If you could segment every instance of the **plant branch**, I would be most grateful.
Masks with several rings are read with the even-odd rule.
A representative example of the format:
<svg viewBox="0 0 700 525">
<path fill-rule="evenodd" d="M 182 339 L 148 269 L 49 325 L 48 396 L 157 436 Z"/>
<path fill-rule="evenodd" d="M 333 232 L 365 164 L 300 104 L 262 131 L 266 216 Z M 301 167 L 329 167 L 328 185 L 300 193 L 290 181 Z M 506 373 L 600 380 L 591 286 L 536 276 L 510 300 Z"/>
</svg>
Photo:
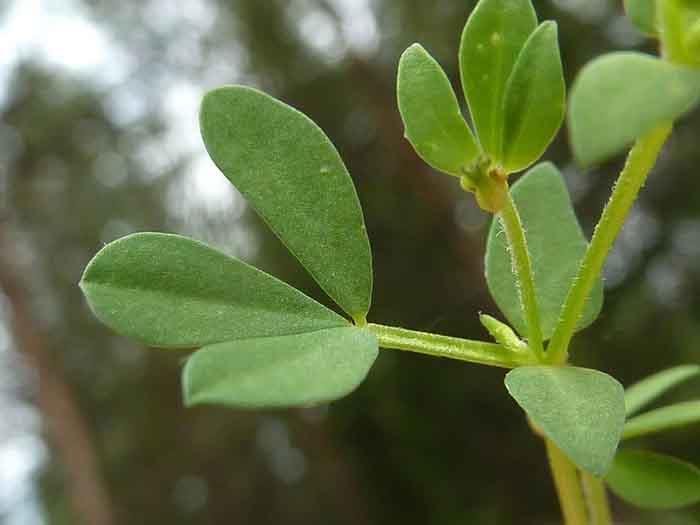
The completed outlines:
<svg viewBox="0 0 700 525">
<path fill-rule="evenodd" d="M 507 238 L 513 269 L 518 281 L 518 286 L 523 314 L 527 324 L 528 338 L 528 344 L 538 358 L 542 358 L 544 354 L 539 312 L 537 301 L 532 267 L 524 229 L 518 212 L 511 194 L 507 192 L 504 205 L 499 214 Z"/>
<path fill-rule="evenodd" d="M 602 480 L 593 476 L 585 471 L 581 471 L 581 478 L 590 516 L 590 525 L 613 525 L 606 489 Z"/>
<path fill-rule="evenodd" d="M 576 467 L 558 448 L 552 441 L 545 437 L 544 439 L 546 447 L 552 474 L 559 500 L 564 520 L 565 525 L 589 525 L 585 501 L 580 481 Z"/>
<path fill-rule="evenodd" d="M 654 165 L 662 147 L 671 132 L 671 124 L 666 124 L 656 128 L 639 139 L 630 152 L 625 165 L 616 183 L 612 194 L 595 229 L 594 234 L 582 261 L 577 275 L 568 293 L 559 321 L 548 347 L 548 357 L 552 363 L 565 363 L 568 358 L 568 347 L 588 297 L 601 271 L 607 255 L 622 227 L 633 204 L 650 171 Z"/>
<path fill-rule="evenodd" d="M 369 323 L 367 327 L 378 339 L 380 348 L 393 349 L 414 352 L 434 356 L 505 368 L 514 368 L 518 366 L 531 365 L 538 363 L 529 352 L 513 352 L 497 344 L 458 338 L 377 324 Z"/>
</svg>

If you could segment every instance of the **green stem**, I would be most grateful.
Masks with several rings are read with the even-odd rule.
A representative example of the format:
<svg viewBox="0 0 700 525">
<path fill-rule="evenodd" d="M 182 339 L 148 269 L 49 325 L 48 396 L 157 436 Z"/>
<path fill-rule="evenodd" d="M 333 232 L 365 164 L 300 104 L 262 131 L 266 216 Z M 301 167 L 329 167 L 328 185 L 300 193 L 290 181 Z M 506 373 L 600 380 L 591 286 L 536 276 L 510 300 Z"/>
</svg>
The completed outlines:
<svg viewBox="0 0 700 525">
<path fill-rule="evenodd" d="M 606 490 L 605 486 L 602 480 L 593 476 L 586 472 L 582 471 L 581 476 L 582 482 L 590 516 L 590 525 L 612 525 L 613 522 Z"/>
<path fill-rule="evenodd" d="M 544 438 L 550 465 L 564 520 L 565 525 L 589 525 L 585 501 L 577 470 L 573 463 L 559 450 L 554 443 L 547 438 Z"/>
<path fill-rule="evenodd" d="M 576 278 L 569 291 L 557 326 L 548 347 L 548 359 L 554 363 L 565 363 L 568 358 L 568 347 L 591 290 L 601 272 L 605 259 L 625 221 L 630 209 L 654 164 L 662 147 L 671 131 L 671 124 L 659 126 L 639 139 L 631 150 L 611 196 L 596 227 L 592 240 L 583 259 Z"/>
<path fill-rule="evenodd" d="M 527 324 L 528 336 L 528 344 L 540 361 L 544 354 L 539 312 L 537 301 L 532 267 L 524 229 L 518 212 L 510 192 L 508 192 L 502 209 L 499 214 L 509 245 L 513 270 L 517 277 L 523 314 Z"/>
<path fill-rule="evenodd" d="M 394 349 L 414 352 L 434 356 L 505 368 L 536 364 L 529 352 L 513 352 L 497 344 L 458 338 L 371 323 L 366 327 L 378 338 L 379 346 L 386 349 Z"/>
</svg>

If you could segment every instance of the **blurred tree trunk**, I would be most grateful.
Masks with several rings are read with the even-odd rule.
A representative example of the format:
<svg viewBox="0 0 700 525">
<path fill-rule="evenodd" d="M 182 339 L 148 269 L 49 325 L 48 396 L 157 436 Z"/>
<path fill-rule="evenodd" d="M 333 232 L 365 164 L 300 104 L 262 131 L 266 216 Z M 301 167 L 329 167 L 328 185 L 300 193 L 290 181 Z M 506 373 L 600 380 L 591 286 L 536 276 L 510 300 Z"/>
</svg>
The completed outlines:
<svg viewBox="0 0 700 525">
<path fill-rule="evenodd" d="M 116 523 L 112 503 L 99 469 L 98 459 L 89 427 L 79 409 L 74 396 L 64 379 L 58 365 L 46 349 L 41 329 L 33 319 L 27 295 L 11 266 L 8 255 L 12 253 L 0 230 L 0 288 L 8 298 L 12 313 L 12 327 L 17 348 L 22 352 L 28 364 L 35 372 L 39 384 L 36 402 L 42 413 L 50 443 L 59 457 L 66 480 L 65 487 L 73 511 L 79 522 L 88 525 L 112 525 Z"/>
</svg>

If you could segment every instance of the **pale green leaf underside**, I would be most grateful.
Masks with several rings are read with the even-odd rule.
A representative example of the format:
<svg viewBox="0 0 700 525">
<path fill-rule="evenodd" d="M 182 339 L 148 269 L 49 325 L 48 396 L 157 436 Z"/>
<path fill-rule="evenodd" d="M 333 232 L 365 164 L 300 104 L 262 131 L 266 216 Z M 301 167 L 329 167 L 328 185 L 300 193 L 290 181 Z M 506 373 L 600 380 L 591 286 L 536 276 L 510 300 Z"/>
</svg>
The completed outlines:
<svg viewBox="0 0 700 525">
<path fill-rule="evenodd" d="M 516 62 L 505 91 L 505 119 L 503 149 L 503 165 L 507 172 L 514 172 L 523 170 L 539 159 L 558 131 L 564 118 L 565 110 L 565 85 L 557 38 L 557 27 L 555 22 L 543 22 L 532 34 L 525 43 Z"/>
<path fill-rule="evenodd" d="M 421 158 L 435 169 L 457 176 L 465 175 L 464 169 L 472 163 L 478 153 L 478 147 L 472 133 L 463 117 L 455 94 L 446 75 L 438 63 L 417 43 L 407 49 L 401 57 L 398 69 L 397 89 L 398 105 L 405 128 L 405 135 Z"/>
<path fill-rule="evenodd" d="M 639 31 L 645 34 L 653 36 L 657 34 L 656 11 L 656 0 L 624 0 L 626 14 Z"/>
<path fill-rule="evenodd" d="M 459 59 L 462 84 L 481 147 L 497 161 L 501 160 L 504 119 L 503 103 L 506 84 L 521 49 L 527 39 L 537 26 L 537 18 L 530 0 L 481 0 L 470 16 L 463 31 L 460 44 Z"/>
<path fill-rule="evenodd" d="M 505 383 L 509 392 L 536 425 L 579 467 L 598 476 L 604 475 L 610 466 L 618 444 L 624 423 L 624 392 L 622 386 L 611 376 L 595 370 L 573 367 L 534 366 L 516 368 L 506 375 Z"/>
<path fill-rule="evenodd" d="M 569 121 L 572 147 L 577 160 L 585 166 L 601 162 L 621 151 L 635 140 L 659 125 L 674 121 L 696 105 L 700 99 L 700 71 L 681 67 L 648 55 L 632 52 L 620 52 L 608 54 L 589 63 L 579 74 L 571 90 Z"/>
<path fill-rule="evenodd" d="M 209 92 L 203 100 L 200 116 L 201 131 L 207 149 L 212 159 L 325 291 L 353 318 L 364 318 L 369 308 L 372 288 L 372 269 L 370 248 L 360 204 L 351 179 L 337 151 L 321 129 L 301 112 L 257 90 L 240 86 L 228 86 Z"/>
<path fill-rule="evenodd" d="M 681 365 L 654 374 L 628 387 L 625 392 L 626 413 L 628 417 L 637 412 L 672 388 L 693 377 L 700 375 L 700 365 Z"/>
<path fill-rule="evenodd" d="M 606 478 L 606 482 L 617 496 L 635 506 L 650 509 L 670 509 L 691 505 L 700 501 L 700 469 L 691 464 L 673 457 L 644 451 L 623 450 L 618 453 Z"/>
<path fill-rule="evenodd" d="M 119 333 L 147 345 L 165 348 L 190 348 L 235 339 L 299 333 L 334 327 L 349 326 L 345 319 L 283 282 L 240 261 L 217 251 L 199 242 L 176 235 L 157 233 L 138 233 L 114 241 L 102 249 L 87 266 L 81 281 L 81 287 L 92 309 L 100 320 Z"/>
<path fill-rule="evenodd" d="M 347 395 L 363 381 L 379 353 L 376 337 L 367 330 L 354 327 L 321 330 L 304 334 L 243 340 L 208 346 L 198 351 L 188 360 L 183 373 L 184 400 L 188 406 L 199 404 L 220 404 L 242 408 L 304 406 L 327 402 Z"/>
<path fill-rule="evenodd" d="M 686 426 L 691 424 L 700 423 L 700 400 L 680 403 L 653 410 L 634 417 L 626 422 L 623 437 L 625 439 L 656 433 L 675 428 Z"/>
<path fill-rule="evenodd" d="M 580 262 L 587 247 L 587 243 L 576 217 L 563 179 L 557 168 L 548 162 L 534 167 L 512 186 L 511 191 L 523 224 L 533 267 L 535 286 L 540 312 L 541 327 L 544 339 L 548 339 L 554 331 L 570 285 L 578 270 Z M 525 338 L 527 331 L 520 304 L 520 298 L 507 247 L 507 240 L 500 221 L 494 220 L 489 233 L 485 258 L 486 278 L 490 292 L 497 304 L 514 328 Z M 598 317 L 603 301 L 602 282 L 598 281 L 590 296 L 578 325 L 580 329 L 592 323 Z"/>
</svg>

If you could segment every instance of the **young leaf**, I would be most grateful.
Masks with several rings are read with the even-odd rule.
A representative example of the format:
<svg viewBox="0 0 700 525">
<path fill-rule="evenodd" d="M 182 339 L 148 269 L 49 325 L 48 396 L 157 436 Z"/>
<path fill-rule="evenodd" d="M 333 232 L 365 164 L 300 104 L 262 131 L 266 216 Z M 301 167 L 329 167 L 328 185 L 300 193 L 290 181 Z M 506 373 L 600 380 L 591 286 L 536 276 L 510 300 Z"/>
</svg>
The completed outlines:
<svg viewBox="0 0 700 525">
<path fill-rule="evenodd" d="M 582 165 L 589 165 L 603 161 L 622 150 L 636 139 L 660 125 L 677 119 L 697 104 L 700 99 L 700 71 L 681 67 L 644 54 L 632 52 L 619 52 L 606 55 L 593 61 L 583 68 L 572 88 L 569 118 L 571 141 L 576 158 Z"/>
<path fill-rule="evenodd" d="M 534 424 L 542 430 L 575 464 L 597 476 L 601 476 L 606 473 L 614 457 L 624 423 L 624 392 L 622 386 L 612 377 L 599 371 L 582 368 L 554 366 L 529 366 L 514 369 L 506 375 L 505 384 L 510 394 L 527 414 Z"/>
<path fill-rule="evenodd" d="M 546 340 L 552 335 L 569 287 L 578 270 L 580 261 L 586 250 L 587 242 L 578 223 L 563 179 L 557 168 L 548 162 L 534 167 L 512 186 L 511 191 L 523 224 L 533 267 L 535 287 L 540 311 L 541 330 Z M 513 327 L 524 337 L 527 333 L 526 324 L 522 315 L 519 293 L 507 246 L 507 241 L 500 222 L 494 220 L 489 233 L 485 258 L 487 284 L 492 296 Z M 602 306 L 602 285 L 600 281 L 592 292 L 580 321 L 579 328 L 587 326 L 596 319 Z"/>
<path fill-rule="evenodd" d="M 114 241 L 102 249 L 87 266 L 80 285 L 94 313 L 100 320 L 119 333 L 147 345 L 165 348 L 190 348 L 235 339 L 297 333 L 349 325 L 346 320 L 292 287 L 236 259 L 227 256 L 201 243 L 181 236 L 157 233 L 138 233 Z"/>
<path fill-rule="evenodd" d="M 202 136 L 211 158 L 327 293 L 354 319 L 364 318 L 370 306 L 372 284 L 371 253 L 361 209 L 352 181 L 337 151 L 320 128 L 302 113 L 259 91 L 241 86 L 229 86 L 209 92 L 203 100 L 200 117 Z"/>
<path fill-rule="evenodd" d="M 694 504 L 700 501 L 700 469 L 691 464 L 673 457 L 644 451 L 622 450 L 616 456 L 611 469 L 606 478 L 606 482 L 617 496 L 635 506 L 650 509 L 672 509 Z"/>
<path fill-rule="evenodd" d="M 626 413 L 628 417 L 637 412 L 645 406 L 672 388 L 685 381 L 695 376 L 700 375 L 700 365 L 681 365 L 654 374 L 634 384 L 626 389 L 625 393 Z"/>
<path fill-rule="evenodd" d="M 657 409 L 639 415 L 627 421 L 624 428 L 623 437 L 625 439 L 651 434 L 700 422 L 700 400 L 680 403 Z"/>
<path fill-rule="evenodd" d="M 183 372 L 183 386 L 186 405 L 205 404 L 220 404 L 243 408 L 303 406 L 330 401 L 345 396 L 357 387 L 365 378 L 378 353 L 377 339 L 369 331 L 353 327 L 327 329 L 303 334 L 233 341 L 205 347 L 194 353 L 187 363 Z"/>
<path fill-rule="evenodd" d="M 656 18 L 656 0 L 624 0 L 626 14 L 635 26 L 643 33 L 647 35 L 654 36 L 658 33 Z"/>
<path fill-rule="evenodd" d="M 464 176 L 464 168 L 473 162 L 479 151 L 473 135 L 461 113 L 457 99 L 446 75 L 438 63 L 418 44 L 413 44 L 401 56 L 398 69 L 397 92 L 399 108 L 405 128 L 405 135 L 421 158 L 435 169 L 457 176 Z"/>
<path fill-rule="evenodd" d="M 530 0 L 480 0 L 468 20 L 463 31 L 460 44 L 459 57 L 461 78 L 464 91 L 481 146 L 488 153 L 497 161 L 501 161 L 501 148 L 504 120 L 503 103 L 506 84 L 521 49 L 529 36 L 537 27 L 537 18 Z"/>
<path fill-rule="evenodd" d="M 519 55 L 507 84 L 505 94 L 505 119 L 503 149 L 503 165 L 507 172 L 514 172 L 523 170 L 539 159 L 560 128 L 565 114 L 565 85 L 557 38 L 557 29 L 556 22 L 543 22 L 529 37 Z"/>
<path fill-rule="evenodd" d="M 480 314 L 479 319 L 481 323 L 486 329 L 496 342 L 511 352 L 528 352 L 529 349 L 526 343 L 520 339 L 510 327 L 497 319 L 486 314 Z"/>
</svg>

